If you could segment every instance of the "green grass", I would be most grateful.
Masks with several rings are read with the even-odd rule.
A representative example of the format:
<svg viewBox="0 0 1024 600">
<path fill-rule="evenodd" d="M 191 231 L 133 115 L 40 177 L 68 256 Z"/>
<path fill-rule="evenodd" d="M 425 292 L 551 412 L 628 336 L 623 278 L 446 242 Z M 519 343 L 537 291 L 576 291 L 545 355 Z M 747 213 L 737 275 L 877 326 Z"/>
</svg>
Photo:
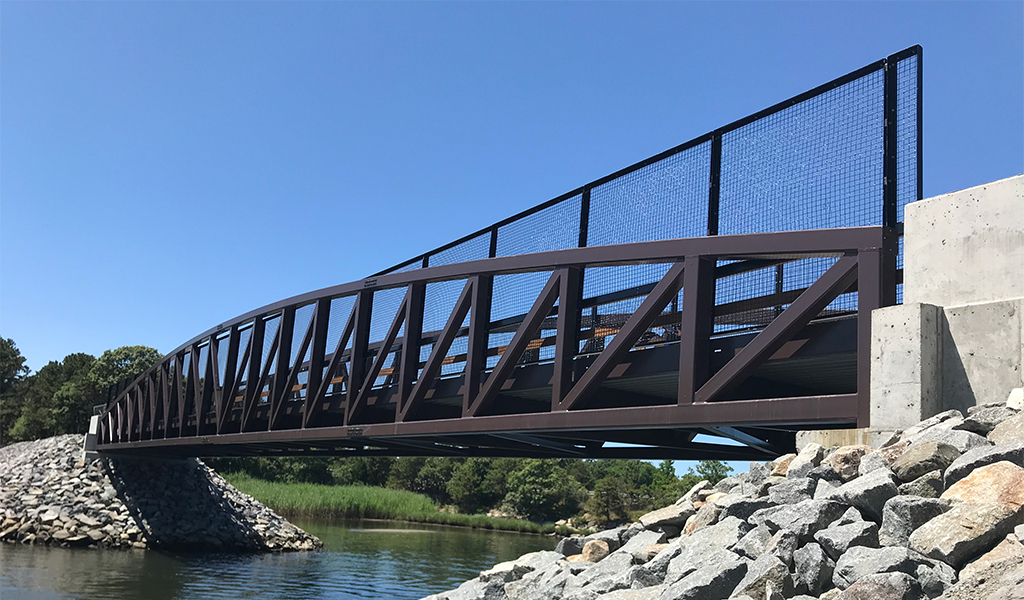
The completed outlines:
<svg viewBox="0 0 1024 600">
<path fill-rule="evenodd" d="M 551 533 L 556 531 L 555 526 L 514 519 L 502 519 L 479 515 L 452 514 L 441 512 L 439 506 L 424 495 L 407 491 L 365 486 L 335 486 L 298 483 L 272 482 L 251 478 L 243 474 L 229 473 L 224 475 L 225 479 L 239 490 L 287 517 L 342 519 L 349 518 L 384 519 L 532 533 Z"/>
</svg>

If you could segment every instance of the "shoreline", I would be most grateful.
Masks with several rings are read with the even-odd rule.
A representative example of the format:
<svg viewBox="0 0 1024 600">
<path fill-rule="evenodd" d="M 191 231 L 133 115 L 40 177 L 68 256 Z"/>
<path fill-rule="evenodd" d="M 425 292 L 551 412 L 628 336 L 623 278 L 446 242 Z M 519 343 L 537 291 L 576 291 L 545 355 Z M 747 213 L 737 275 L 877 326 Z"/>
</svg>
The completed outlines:
<svg viewBox="0 0 1024 600">
<path fill-rule="evenodd" d="M 425 496 L 411 492 L 370 486 L 337 486 L 316 484 L 271 482 L 235 473 L 227 473 L 223 476 L 231 485 L 286 517 L 297 519 L 354 520 L 376 520 L 391 522 L 413 523 L 541 535 L 573 535 L 577 531 L 567 527 L 516 519 L 503 519 L 480 514 L 472 515 L 442 512 L 439 507 Z"/>
</svg>

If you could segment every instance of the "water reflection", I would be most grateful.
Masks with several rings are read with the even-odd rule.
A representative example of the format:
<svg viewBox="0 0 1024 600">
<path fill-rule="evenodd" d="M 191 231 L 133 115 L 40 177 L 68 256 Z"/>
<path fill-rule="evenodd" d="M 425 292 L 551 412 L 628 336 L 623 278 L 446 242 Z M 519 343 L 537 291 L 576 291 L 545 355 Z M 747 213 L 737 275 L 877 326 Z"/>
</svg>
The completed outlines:
<svg viewBox="0 0 1024 600">
<path fill-rule="evenodd" d="M 117 600 L 139 598 L 158 600 L 191 598 L 300 599 L 360 599 L 364 598 L 413 599 L 454 587 L 494 564 L 536 550 L 552 549 L 556 541 L 547 537 L 376 521 L 332 523 L 295 521 L 297 525 L 320 537 L 326 546 L 320 553 L 269 555 L 190 555 L 135 551 L 109 551 L 79 550 L 0 544 L 0 595 L 5 600 L 17 598 L 41 599 L 90 598 Z"/>
</svg>

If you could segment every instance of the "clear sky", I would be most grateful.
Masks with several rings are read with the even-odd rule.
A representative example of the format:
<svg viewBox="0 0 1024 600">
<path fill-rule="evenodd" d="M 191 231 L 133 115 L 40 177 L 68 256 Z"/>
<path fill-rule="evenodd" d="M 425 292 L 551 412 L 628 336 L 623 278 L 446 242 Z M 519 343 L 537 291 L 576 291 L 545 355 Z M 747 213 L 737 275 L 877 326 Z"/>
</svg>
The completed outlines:
<svg viewBox="0 0 1024 600">
<path fill-rule="evenodd" d="M 1024 7 L 1022 3 L 483 3 L 33 3 L 0 3 L 0 335 L 14 338 L 34 370 L 71 352 L 92 352 L 139 343 L 165 352 L 215 324 L 277 299 L 365 276 L 911 45 L 924 46 L 925 197 L 1024 172 Z"/>
</svg>

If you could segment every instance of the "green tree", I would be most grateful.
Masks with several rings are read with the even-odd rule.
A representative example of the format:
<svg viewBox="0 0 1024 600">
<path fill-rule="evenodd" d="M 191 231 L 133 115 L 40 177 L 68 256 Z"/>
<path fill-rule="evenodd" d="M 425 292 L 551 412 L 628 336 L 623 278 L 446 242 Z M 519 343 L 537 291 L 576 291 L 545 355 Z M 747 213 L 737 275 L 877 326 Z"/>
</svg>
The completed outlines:
<svg viewBox="0 0 1024 600">
<path fill-rule="evenodd" d="M 338 485 L 362 485 L 382 487 L 386 484 L 396 459 L 389 457 L 343 457 L 334 460 L 331 467 L 334 483 Z"/>
<path fill-rule="evenodd" d="M 416 478 L 413 491 L 424 494 L 440 504 L 447 505 L 452 503 L 452 499 L 447 490 L 447 485 L 458 463 L 463 459 L 436 457 L 429 457 L 425 461 Z"/>
<path fill-rule="evenodd" d="M 449 496 L 462 513 L 474 513 L 481 512 L 500 500 L 502 496 L 496 496 L 493 490 L 488 488 L 485 484 L 488 474 L 492 471 L 493 459 L 472 457 L 464 461 L 454 469 L 446 488 Z"/>
<path fill-rule="evenodd" d="M 696 466 L 696 474 L 713 485 L 725 478 L 734 470 L 729 466 L 719 461 L 713 460 L 702 460 Z"/>
<path fill-rule="evenodd" d="M 526 459 L 521 468 L 508 475 L 508 491 L 503 504 L 514 513 L 535 520 L 554 520 L 571 516 L 577 513 L 581 504 L 586 497 L 586 491 L 556 460 Z"/>
<path fill-rule="evenodd" d="M 609 475 L 599 480 L 594 486 L 593 493 L 586 503 L 586 510 L 601 522 L 611 521 L 618 516 L 625 516 L 627 511 L 624 498 L 626 494 L 625 484 L 617 476 Z"/>
<path fill-rule="evenodd" d="M 105 351 L 96 361 L 90 374 L 93 383 L 97 386 L 98 390 L 105 394 L 109 387 L 125 380 L 133 379 L 148 369 L 160 360 L 161 354 L 155 348 L 138 345 L 136 346 L 125 346 Z"/>
<path fill-rule="evenodd" d="M 411 491 L 415 491 L 417 478 L 426 461 L 425 457 L 399 457 L 392 465 L 386 484 L 388 488 Z"/>
<path fill-rule="evenodd" d="M 23 405 L 23 384 L 29 373 L 28 367 L 24 364 L 26 359 L 22 356 L 13 339 L 5 338 L 0 338 L 0 445 L 5 445 L 10 442 L 9 430 L 21 414 Z"/>
</svg>

